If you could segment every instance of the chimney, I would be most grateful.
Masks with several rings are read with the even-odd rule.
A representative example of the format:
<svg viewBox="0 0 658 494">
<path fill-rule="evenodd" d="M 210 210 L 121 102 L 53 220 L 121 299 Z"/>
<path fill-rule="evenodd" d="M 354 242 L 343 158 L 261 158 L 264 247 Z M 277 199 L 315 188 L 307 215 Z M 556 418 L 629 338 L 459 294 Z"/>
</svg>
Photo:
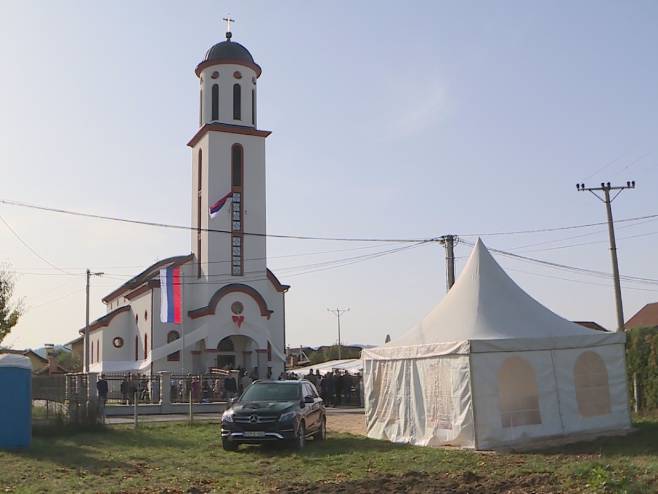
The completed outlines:
<svg viewBox="0 0 658 494">
<path fill-rule="evenodd" d="M 58 368 L 55 349 L 53 344 L 45 344 L 44 346 L 46 350 L 47 357 L 48 363 L 48 374 L 51 375 L 57 373 Z"/>
</svg>

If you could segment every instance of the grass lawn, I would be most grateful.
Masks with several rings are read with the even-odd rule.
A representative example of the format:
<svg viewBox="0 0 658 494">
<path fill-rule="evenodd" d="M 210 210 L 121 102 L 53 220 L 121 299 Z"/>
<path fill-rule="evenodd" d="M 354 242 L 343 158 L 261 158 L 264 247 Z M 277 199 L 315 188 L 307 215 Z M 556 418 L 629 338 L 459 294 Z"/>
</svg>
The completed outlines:
<svg viewBox="0 0 658 494">
<path fill-rule="evenodd" d="M 98 432 L 35 438 L 32 448 L 27 452 L 0 452 L 0 492 L 137 492 L 141 493 L 258 492 L 313 493 L 317 492 L 370 493 L 398 492 L 499 493 L 601 493 L 612 492 L 645 493 L 658 492 L 658 419 L 636 420 L 637 432 L 629 436 L 603 439 L 547 451 L 519 454 L 502 454 L 403 446 L 346 434 L 332 434 L 325 443 L 309 443 L 301 454 L 277 446 L 266 448 L 242 446 L 238 452 L 228 453 L 221 450 L 217 424 L 201 424 L 190 427 L 182 424 L 144 425 L 136 432 L 129 428 L 117 426 Z"/>
</svg>

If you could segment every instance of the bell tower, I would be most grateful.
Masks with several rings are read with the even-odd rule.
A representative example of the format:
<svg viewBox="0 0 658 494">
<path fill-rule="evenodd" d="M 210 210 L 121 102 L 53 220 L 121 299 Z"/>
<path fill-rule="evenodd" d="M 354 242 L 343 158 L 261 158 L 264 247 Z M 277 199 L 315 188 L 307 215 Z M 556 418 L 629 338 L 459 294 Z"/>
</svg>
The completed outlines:
<svg viewBox="0 0 658 494">
<path fill-rule="evenodd" d="M 194 272 L 197 279 L 216 285 L 212 289 L 223 283 L 243 283 L 256 279 L 264 279 L 266 275 L 266 194 L 265 171 L 265 139 L 271 132 L 257 129 L 257 82 L 262 70 L 244 46 L 232 40 L 229 18 L 225 18 L 228 24 L 225 40 L 211 47 L 194 71 L 200 80 L 199 129 L 188 144 L 192 149 L 192 224 L 195 229 L 192 233 L 192 251 L 195 256 Z"/>
</svg>

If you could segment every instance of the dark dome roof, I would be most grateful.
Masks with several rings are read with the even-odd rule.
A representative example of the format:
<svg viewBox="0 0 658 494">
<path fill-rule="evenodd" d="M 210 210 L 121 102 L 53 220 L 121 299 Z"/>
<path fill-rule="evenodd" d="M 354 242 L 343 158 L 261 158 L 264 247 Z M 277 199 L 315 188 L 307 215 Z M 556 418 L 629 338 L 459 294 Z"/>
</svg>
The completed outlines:
<svg viewBox="0 0 658 494">
<path fill-rule="evenodd" d="M 229 32 L 226 40 L 218 43 L 211 47 L 207 52 L 203 60 L 196 68 L 195 73 L 199 76 L 201 71 L 206 67 L 221 63 L 230 63 L 247 66 L 254 70 L 258 78 L 262 71 L 261 67 L 255 63 L 253 58 L 249 51 L 241 44 L 230 40 L 231 33 Z"/>
<path fill-rule="evenodd" d="M 206 54 L 203 61 L 208 61 L 237 60 L 253 64 L 255 64 L 253 57 L 245 47 L 239 43 L 227 40 L 216 44 L 209 49 Z"/>
</svg>

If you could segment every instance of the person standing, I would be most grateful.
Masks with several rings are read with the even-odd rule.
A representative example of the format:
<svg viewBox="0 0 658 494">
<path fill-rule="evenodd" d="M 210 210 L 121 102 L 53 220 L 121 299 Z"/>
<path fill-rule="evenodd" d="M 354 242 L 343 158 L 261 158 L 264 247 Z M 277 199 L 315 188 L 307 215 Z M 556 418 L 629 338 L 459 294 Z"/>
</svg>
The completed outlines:
<svg viewBox="0 0 658 494">
<path fill-rule="evenodd" d="M 129 386 L 127 375 L 124 375 L 120 385 L 120 390 L 122 398 L 122 404 L 128 404 L 128 400 Z"/>
<path fill-rule="evenodd" d="M 337 375 L 335 378 L 335 402 L 336 406 L 341 405 L 342 395 L 344 387 L 344 377 L 340 371 L 336 371 Z"/>
<path fill-rule="evenodd" d="M 246 370 L 245 370 L 241 378 L 240 379 L 240 384 L 239 382 L 241 393 L 245 391 L 250 384 L 252 383 L 252 379 L 251 378 L 248 374 Z"/>
<path fill-rule="evenodd" d="M 96 384 L 97 392 L 98 395 L 99 413 L 102 419 L 103 423 L 105 422 L 105 407 L 107 399 L 108 391 L 108 383 L 106 379 L 104 374 L 101 374 Z"/>
</svg>

